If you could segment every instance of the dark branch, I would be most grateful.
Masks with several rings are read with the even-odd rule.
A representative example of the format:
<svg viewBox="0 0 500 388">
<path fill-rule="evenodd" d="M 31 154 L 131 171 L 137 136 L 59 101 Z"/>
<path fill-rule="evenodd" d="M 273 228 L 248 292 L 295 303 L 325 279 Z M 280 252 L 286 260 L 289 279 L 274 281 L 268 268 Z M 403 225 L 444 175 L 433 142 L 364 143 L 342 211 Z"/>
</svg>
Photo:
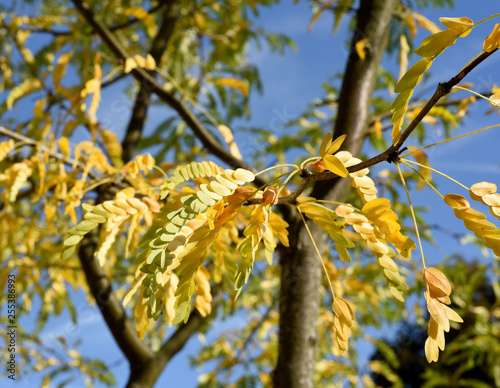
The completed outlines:
<svg viewBox="0 0 500 388">
<path fill-rule="evenodd" d="M 211 153 L 228 164 L 233 168 L 242 168 L 255 171 L 253 167 L 247 163 L 236 158 L 217 141 L 199 120 L 195 114 L 190 110 L 182 100 L 166 91 L 145 69 L 137 68 L 131 72 L 137 80 L 150 86 L 152 91 L 162 100 L 175 110 L 191 129 L 197 137 L 207 149 Z M 79 0 L 72 0 L 75 6 L 81 14 L 113 52 L 123 61 L 129 56 L 123 47 L 109 30 L 108 28 L 95 18 L 91 10 Z M 266 182 L 261 178 L 257 178 L 256 184 L 261 185 Z"/>
<path fill-rule="evenodd" d="M 122 145 L 123 150 L 122 159 L 124 163 L 131 160 L 141 138 L 151 99 L 152 88 L 147 83 L 142 82 L 135 101 L 131 116 Z M 158 67 L 160 66 L 161 58 L 166 49 L 171 36 L 174 30 L 178 15 L 178 8 L 176 0 L 172 1 L 168 1 L 164 10 L 162 18 L 162 23 L 156 35 L 153 40 L 152 45 L 149 52 L 154 59 Z M 150 72 L 151 77 L 155 78 L 155 72 Z"/>
</svg>

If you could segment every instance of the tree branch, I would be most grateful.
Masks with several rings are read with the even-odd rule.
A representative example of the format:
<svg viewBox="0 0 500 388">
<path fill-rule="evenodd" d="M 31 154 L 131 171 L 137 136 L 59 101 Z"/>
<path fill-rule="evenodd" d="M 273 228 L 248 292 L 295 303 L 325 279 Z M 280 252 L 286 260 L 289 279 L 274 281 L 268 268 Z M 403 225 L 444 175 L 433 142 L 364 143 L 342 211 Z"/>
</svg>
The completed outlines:
<svg viewBox="0 0 500 388">
<path fill-rule="evenodd" d="M 131 116 L 122 145 L 123 152 L 122 157 L 123 162 L 126 163 L 131 160 L 141 137 L 151 99 L 151 95 L 152 91 L 150 86 L 146 83 L 142 82 L 135 101 Z M 154 59 L 158 67 L 160 66 L 161 58 L 166 48 L 172 34 L 174 30 L 178 15 L 178 8 L 176 0 L 170 0 L 165 2 L 165 7 L 162 18 L 162 23 L 154 38 L 149 52 Z M 152 70 L 150 73 L 151 77 L 155 78 L 155 74 Z"/>
<path fill-rule="evenodd" d="M 135 68 L 131 72 L 137 80 L 150 86 L 152 91 L 162 100 L 175 110 L 191 129 L 195 135 L 210 152 L 233 168 L 243 168 L 248 170 L 255 171 L 253 167 L 247 163 L 235 157 L 218 142 L 204 126 L 190 109 L 185 104 L 182 100 L 166 91 L 145 69 L 139 68 Z M 126 51 L 109 30 L 108 28 L 95 18 L 91 10 L 79 0 L 71 0 L 80 13 L 93 28 L 101 38 L 115 54 L 119 58 L 124 62 L 129 56 Z M 256 184 L 261 185 L 266 182 L 259 176 L 256 180 Z"/>
</svg>

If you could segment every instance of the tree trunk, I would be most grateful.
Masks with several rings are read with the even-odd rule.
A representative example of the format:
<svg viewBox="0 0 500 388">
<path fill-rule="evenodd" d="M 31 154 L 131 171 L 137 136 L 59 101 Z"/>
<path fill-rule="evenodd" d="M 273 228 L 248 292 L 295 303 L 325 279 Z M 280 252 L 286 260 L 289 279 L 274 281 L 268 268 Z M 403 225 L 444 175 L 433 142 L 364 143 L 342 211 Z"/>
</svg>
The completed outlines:
<svg viewBox="0 0 500 388">
<path fill-rule="evenodd" d="M 278 361 L 273 377 L 275 388 L 312 388 L 314 384 L 314 368 L 316 359 L 318 315 L 320 306 L 321 264 L 307 232 L 294 212 L 285 212 L 286 220 L 290 225 L 291 247 L 280 251 L 281 274 L 279 352 Z M 362 0 L 357 15 L 357 22 L 352 41 L 350 54 L 347 63 L 339 101 L 338 113 L 335 126 L 334 138 L 347 133 L 344 150 L 348 150 L 355 155 L 359 153 L 366 131 L 369 113 L 370 102 L 377 76 L 378 67 L 387 42 L 389 23 L 398 0 Z M 341 202 L 349 189 L 350 179 L 338 179 L 334 181 L 318 182 L 314 187 L 312 196 L 318 199 L 324 198 Z M 320 250 L 326 241 L 327 234 L 311 222 L 307 223 Z M 365 60 L 361 59 L 354 48 L 355 43 L 362 39 L 367 39 L 365 46 Z"/>
</svg>

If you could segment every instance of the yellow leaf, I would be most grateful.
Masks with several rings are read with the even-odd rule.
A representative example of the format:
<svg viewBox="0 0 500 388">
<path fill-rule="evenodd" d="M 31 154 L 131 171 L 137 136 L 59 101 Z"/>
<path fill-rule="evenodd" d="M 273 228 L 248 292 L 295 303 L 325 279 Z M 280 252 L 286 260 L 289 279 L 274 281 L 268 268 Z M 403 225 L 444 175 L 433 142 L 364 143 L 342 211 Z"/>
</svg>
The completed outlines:
<svg viewBox="0 0 500 388">
<path fill-rule="evenodd" d="M 494 183 L 486 182 L 479 182 L 474 184 L 473 184 L 470 189 L 471 193 L 472 193 L 480 197 L 484 196 L 485 195 L 494 193 L 497 191 L 497 187 Z"/>
<path fill-rule="evenodd" d="M 449 307 L 445 305 L 443 305 L 443 307 L 446 312 L 448 319 L 455 322 L 462 323 L 463 323 L 463 319 L 458 315 L 460 314 L 457 313 Z"/>
<path fill-rule="evenodd" d="M 319 149 L 319 154 L 322 158 L 326 153 L 326 150 L 329 149 L 332 143 L 332 134 L 329 132 L 328 132 L 322 142 Z"/>
<path fill-rule="evenodd" d="M 146 278 L 147 274 L 142 272 L 140 272 L 136 278 L 134 280 L 131 285 L 129 289 L 126 293 L 123 300 L 122 304 L 124 308 L 125 308 L 130 301 L 132 297 L 137 291 L 141 285 L 143 280 Z"/>
<path fill-rule="evenodd" d="M 437 25 L 422 15 L 418 13 L 414 12 L 411 16 L 417 20 L 418 25 L 426 29 L 433 34 L 437 33 L 442 31 Z"/>
<path fill-rule="evenodd" d="M 123 14 L 129 16 L 133 16 L 138 19 L 142 19 L 146 17 L 148 14 L 147 10 L 141 7 L 136 7 L 138 6 L 134 7 L 130 7 L 123 10 Z"/>
<path fill-rule="evenodd" d="M 134 69 L 138 67 L 138 65 L 134 58 L 128 57 L 125 61 L 124 69 L 124 73 L 127 74 Z"/>
<path fill-rule="evenodd" d="M 424 282 L 429 286 L 431 297 L 438 297 L 447 296 L 451 294 L 451 286 L 446 276 L 438 269 L 434 267 L 427 267 L 424 272 Z"/>
<path fill-rule="evenodd" d="M 448 30 L 443 31 L 432 35 L 423 40 L 420 47 L 417 48 L 414 52 L 418 55 L 424 57 L 433 57 L 438 55 L 446 48 L 454 44 L 458 37 L 459 37 L 457 31 L 448 29 Z"/>
<path fill-rule="evenodd" d="M 364 38 L 356 42 L 355 47 L 357 53 L 361 60 L 363 60 L 366 58 L 365 49 L 368 39 Z"/>
<path fill-rule="evenodd" d="M 113 165 L 119 168 L 123 166 L 122 155 L 123 150 L 121 144 L 116 135 L 116 134 L 109 130 L 100 129 L 99 132 L 106 147 L 110 158 Z"/>
<path fill-rule="evenodd" d="M 10 110 L 15 102 L 19 99 L 25 96 L 42 88 L 42 84 L 40 80 L 35 78 L 25 80 L 19 85 L 13 88 L 10 92 L 7 98 L 5 103 L 8 110 Z"/>
<path fill-rule="evenodd" d="M 94 127 L 97 122 L 97 118 L 96 114 L 100 102 L 101 96 L 101 83 L 102 71 L 100 66 L 101 58 L 100 54 L 97 53 L 94 60 L 94 78 L 86 82 L 85 87 L 81 92 L 81 96 L 85 97 L 92 93 L 91 105 L 88 110 L 88 114 L 89 122 L 91 126 L 92 135 L 94 136 Z"/>
<path fill-rule="evenodd" d="M 492 33 L 484 40 L 483 47 L 483 51 L 486 52 L 490 52 L 500 47 L 500 24 L 496 23 L 494 27 Z"/>
<path fill-rule="evenodd" d="M 148 53 L 146 57 L 146 64 L 145 68 L 148 70 L 155 70 L 156 68 L 156 62 L 152 55 Z"/>
<path fill-rule="evenodd" d="M 410 38 L 413 40 L 418 30 L 416 24 L 416 23 L 412 15 L 409 15 L 404 18 L 404 20 L 405 22 L 408 27 L 410 34 Z"/>
<path fill-rule="evenodd" d="M 439 357 L 439 350 L 438 346 L 437 341 L 430 337 L 428 337 L 425 343 L 425 353 L 428 363 L 435 362 L 437 362 Z"/>
<path fill-rule="evenodd" d="M 142 20 L 146 28 L 146 32 L 149 38 L 153 38 L 155 36 L 158 29 L 157 24 L 155 18 L 152 14 L 147 14 Z"/>
<path fill-rule="evenodd" d="M 413 89 L 420 81 L 422 77 L 423 73 L 429 69 L 432 63 L 432 58 L 423 58 L 413 65 L 397 83 L 394 92 L 399 93 L 405 91 L 409 89 Z M 392 108 L 395 108 L 394 103 Z"/>
<path fill-rule="evenodd" d="M 226 86 L 237 89 L 246 97 L 248 96 L 249 91 L 247 83 L 244 81 L 233 78 L 220 78 L 215 81 L 215 85 Z"/>
<path fill-rule="evenodd" d="M 328 169 L 329 170 L 333 173 L 339 175 L 337 176 L 344 177 L 344 178 L 349 176 L 349 172 L 348 171 L 342 163 L 336 156 L 330 155 L 325 155 L 324 158 L 325 164 Z"/>
<path fill-rule="evenodd" d="M 494 106 L 500 107 L 500 94 L 494 94 L 490 96 L 489 99 L 491 105 Z"/>
<path fill-rule="evenodd" d="M 72 56 L 73 52 L 69 52 L 61 54 L 54 69 L 53 77 L 55 89 L 58 90 L 60 87 L 60 82 L 62 78 L 65 74 L 67 65 Z"/>
<path fill-rule="evenodd" d="M 382 124 L 380 120 L 380 118 L 377 118 L 374 124 L 374 132 L 377 139 L 381 139 L 382 137 Z"/>
<path fill-rule="evenodd" d="M 59 148 L 62 154 L 67 158 L 69 158 L 70 155 L 69 142 L 68 138 L 63 136 L 58 141 Z"/>
<path fill-rule="evenodd" d="M 11 140 L 5 141 L 0 143 L 0 161 L 4 160 L 10 151 L 14 148 L 15 144 L 13 139 L 9 139 Z"/>
<path fill-rule="evenodd" d="M 464 37 L 469 34 L 474 24 L 472 20 L 467 17 L 454 18 L 446 17 L 440 17 L 440 22 L 451 30 L 452 30 L 458 33 L 460 37 Z"/>
<path fill-rule="evenodd" d="M 410 50 L 407 40 L 405 35 L 401 35 L 400 38 L 400 53 L 399 58 L 400 66 L 400 70 L 398 79 L 401 79 L 405 73 L 407 69 L 408 63 L 408 54 Z"/>
<path fill-rule="evenodd" d="M 230 128 L 225 125 L 218 125 L 218 129 L 221 134 L 228 145 L 230 150 L 230 153 L 235 157 L 240 160 L 242 160 L 242 156 L 236 143 L 234 140 L 233 134 Z"/>
<path fill-rule="evenodd" d="M 334 154 L 340 147 L 344 141 L 346 137 L 346 135 L 345 134 L 340 136 L 334 140 L 329 148 L 327 149 L 326 154 Z"/>
</svg>

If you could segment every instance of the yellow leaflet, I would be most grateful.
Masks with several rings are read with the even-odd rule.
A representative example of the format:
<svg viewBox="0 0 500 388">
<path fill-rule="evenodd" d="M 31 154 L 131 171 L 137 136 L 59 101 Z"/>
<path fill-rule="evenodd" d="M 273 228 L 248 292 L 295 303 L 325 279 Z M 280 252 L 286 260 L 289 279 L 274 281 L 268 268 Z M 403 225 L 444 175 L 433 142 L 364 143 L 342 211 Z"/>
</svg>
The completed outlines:
<svg viewBox="0 0 500 388">
<path fill-rule="evenodd" d="M 344 141 L 346 137 L 346 135 L 344 134 L 335 139 L 329 148 L 327 149 L 326 154 L 334 154 L 340 147 Z"/>
<path fill-rule="evenodd" d="M 390 200 L 385 198 L 378 198 L 368 202 L 363 206 L 362 211 L 363 213 L 367 214 L 376 209 L 381 208 L 390 208 Z"/>
<path fill-rule="evenodd" d="M 413 40 L 418 30 L 416 24 L 415 19 L 411 16 L 413 15 L 407 15 L 404 20 L 406 24 L 408 27 L 410 34 L 410 38 Z"/>
<path fill-rule="evenodd" d="M 368 41 L 368 39 L 364 38 L 366 39 L 362 39 L 357 42 L 356 41 L 355 48 L 357 53 L 360 59 L 363 60 L 366 58 L 365 49 L 365 47 Z"/>
<path fill-rule="evenodd" d="M 492 33 L 484 40 L 483 47 L 483 51 L 486 52 L 490 52 L 498 48 L 500 48 L 500 24 L 496 23 L 494 27 Z"/>
<path fill-rule="evenodd" d="M 454 44 L 458 37 L 456 31 L 450 29 L 434 34 L 425 39 L 421 42 L 421 46 L 415 50 L 416 54 L 423 57 L 433 57 L 439 55 L 445 48 Z"/>
<path fill-rule="evenodd" d="M 394 92 L 399 93 L 405 91 L 409 89 L 413 89 L 420 81 L 422 77 L 423 73 L 429 69 L 432 63 L 432 58 L 423 58 L 413 65 L 397 83 Z M 393 104 L 392 109 L 397 109 L 401 104 L 399 103 L 396 105 Z"/>
<path fill-rule="evenodd" d="M 93 137 L 95 136 L 94 129 L 97 119 L 96 113 L 100 102 L 101 96 L 101 83 L 102 71 L 100 66 L 101 58 L 100 54 L 97 53 L 94 60 L 94 78 L 86 82 L 85 87 L 81 92 L 81 97 L 84 98 L 91 94 L 92 94 L 91 104 L 88 110 L 88 116 L 91 129 Z"/>
<path fill-rule="evenodd" d="M 123 14 L 129 16 L 133 16 L 138 19 L 142 19 L 146 17 L 148 14 L 148 13 L 144 8 L 138 7 L 130 7 L 123 10 Z"/>
<path fill-rule="evenodd" d="M 400 65 L 400 70 L 398 79 L 401 79 L 405 73 L 407 69 L 408 63 L 408 54 L 410 50 L 407 39 L 405 35 L 401 35 L 400 38 L 400 53 L 399 57 Z"/>
<path fill-rule="evenodd" d="M 63 76 L 65 75 L 66 71 L 67 65 L 72 56 L 73 52 L 69 52 L 61 54 L 54 69 L 53 77 L 54 85 L 56 90 L 59 90 L 60 86 L 60 82 Z"/>
<path fill-rule="evenodd" d="M 412 16 L 416 21 L 417 19 L 417 24 L 430 32 L 434 34 L 435 33 L 441 32 L 441 29 L 434 23 L 421 14 L 414 12 L 413 11 Z"/>
<path fill-rule="evenodd" d="M 234 141 L 233 133 L 232 132 L 230 128 L 225 125 L 218 125 L 217 127 L 219 131 L 228 145 L 231 153 L 233 156 L 240 160 L 242 160 L 242 156 L 237 145 Z"/>
<path fill-rule="evenodd" d="M 110 158 L 113 165 L 114 166 L 119 168 L 123 166 L 122 157 L 122 152 L 123 152 L 121 144 L 116 135 L 116 134 L 109 130 L 101 129 L 99 132 L 106 147 Z"/>
<path fill-rule="evenodd" d="M 140 287 L 143 280 L 146 278 L 147 274 L 140 272 L 139 273 L 132 283 L 129 289 L 126 293 L 122 302 L 123 307 L 125 308 L 130 301 L 132 297 L 137 291 Z"/>
<path fill-rule="evenodd" d="M 244 81 L 233 78 L 220 78 L 215 81 L 215 85 L 226 86 L 237 89 L 246 97 L 248 96 L 249 91 L 248 84 Z"/>
<path fill-rule="evenodd" d="M 11 140 L 5 141 L 0 143 L 0 161 L 4 160 L 9 152 L 13 149 L 15 144 L 13 139 L 9 139 Z"/>
<path fill-rule="evenodd" d="M 326 150 L 331 146 L 332 142 L 332 134 L 329 132 L 328 132 L 322 142 L 319 149 L 319 154 L 322 158 L 326 153 Z"/>
<path fill-rule="evenodd" d="M 42 88 L 42 83 L 39 79 L 31 78 L 24 81 L 19 85 L 13 88 L 10 92 L 7 98 L 5 103 L 8 110 L 10 110 L 15 102 L 19 99 Z"/>
<path fill-rule="evenodd" d="M 344 178 L 349 176 L 349 173 L 345 167 L 340 160 L 336 156 L 332 155 L 325 155 L 324 158 L 325 164 L 328 169 L 329 170 L 333 173 L 337 174 L 339 176 Z"/>
<path fill-rule="evenodd" d="M 454 18 L 446 17 L 440 17 L 440 22 L 451 30 L 452 30 L 459 34 L 459 37 L 463 37 L 467 36 L 470 32 L 474 24 L 472 20 L 467 17 Z"/>
<path fill-rule="evenodd" d="M 146 28 L 146 32 L 149 37 L 152 38 L 156 35 L 157 30 L 158 30 L 156 21 L 153 15 L 149 14 L 144 18 L 142 20 L 143 23 Z"/>
<path fill-rule="evenodd" d="M 195 302 L 195 308 L 199 311 L 200 315 L 204 317 L 210 314 L 212 310 L 211 304 L 212 300 L 211 290 L 209 281 L 211 277 L 209 271 L 202 265 L 197 271 L 195 277 L 195 295 L 196 293 Z"/>
</svg>

